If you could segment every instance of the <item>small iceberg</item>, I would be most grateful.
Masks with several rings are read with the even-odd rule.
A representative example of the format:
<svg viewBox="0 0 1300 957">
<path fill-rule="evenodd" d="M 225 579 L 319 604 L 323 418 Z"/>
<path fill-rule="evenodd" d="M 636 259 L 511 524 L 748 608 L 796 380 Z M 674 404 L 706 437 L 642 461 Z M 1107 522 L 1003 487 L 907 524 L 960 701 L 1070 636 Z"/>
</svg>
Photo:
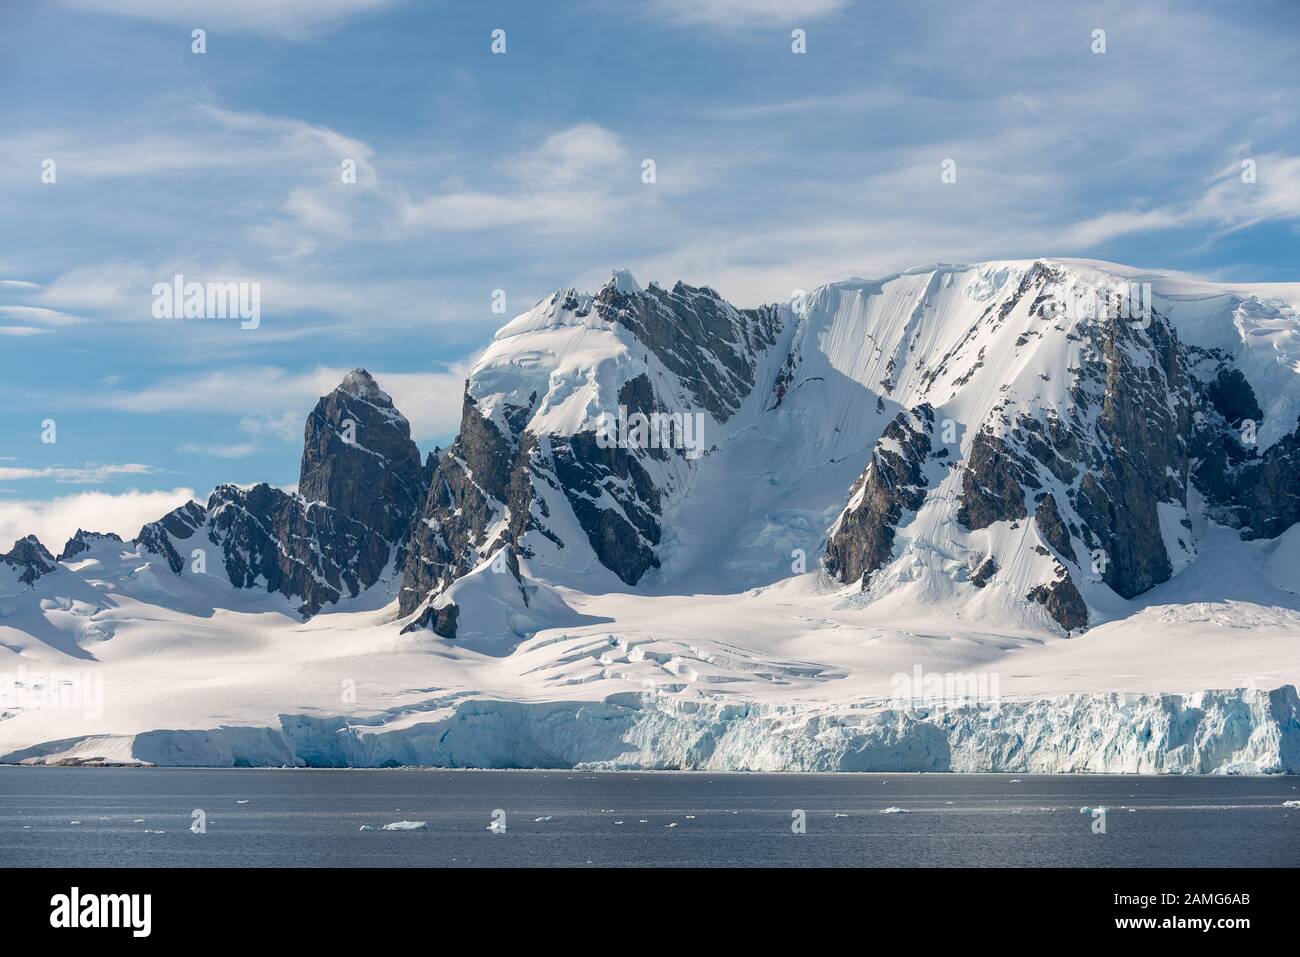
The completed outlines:
<svg viewBox="0 0 1300 957">
<path fill-rule="evenodd" d="M 424 830 L 428 830 L 428 823 L 421 821 L 399 821 L 384 825 L 381 829 L 387 831 L 401 831 Z"/>
</svg>

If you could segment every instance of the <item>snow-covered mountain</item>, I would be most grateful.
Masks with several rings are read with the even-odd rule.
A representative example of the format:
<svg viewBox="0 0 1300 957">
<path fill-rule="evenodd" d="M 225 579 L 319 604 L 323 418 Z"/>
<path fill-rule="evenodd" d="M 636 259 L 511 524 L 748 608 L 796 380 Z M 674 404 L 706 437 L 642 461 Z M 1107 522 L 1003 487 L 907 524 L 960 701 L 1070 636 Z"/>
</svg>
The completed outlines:
<svg viewBox="0 0 1300 957">
<path fill-rule="evenodd" d="M 298 490 L 225 486 L 149 525 L 131 543 L 79 531 L 57 559 L 30 537 L 0 561 L 0 654 L 45 667 L 101 668 L 125 697 L 114 725 L 96 735 L 64 711 L 10 708 L 0 726 L 4 760 L 125 759 L 154 761 L 765 767 L 1159 770 L 1300 770 L 1300 726 L 1293 683 L 1300 672 L 1300 531 L 1300 285 L 1239 287 L 1073 259 L 923 267 L 877 280 L 836 282 L 786 304 L 739 310 L 707 287 L 641 285 L 621 271 L 594 294 L 560 290 L 502 328 L 468 375 L 458 438 L 422 462 L 406 421 L 369 373 L 356 369 L 309 416 Z M 1012 701 L 992 717 L 945 700 L 920 713 L 898 709 L 899 674 L 991 674 Z M 1113 720 L 1115 691 L 1126 691 L 1147 724 Z M 195 690 L 184 707 L 157 707 L 177 682 Z M 371 697 L 336 700 L 348 680 Z"/>
</svg>

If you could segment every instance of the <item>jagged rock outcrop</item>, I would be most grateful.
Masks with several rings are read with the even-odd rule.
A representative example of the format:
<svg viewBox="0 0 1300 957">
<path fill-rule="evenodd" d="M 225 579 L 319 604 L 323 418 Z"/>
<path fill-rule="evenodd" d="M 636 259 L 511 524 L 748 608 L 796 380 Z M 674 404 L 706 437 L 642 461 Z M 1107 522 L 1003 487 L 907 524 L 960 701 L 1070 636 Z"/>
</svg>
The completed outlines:
<svg viewBox="0 0 1300 957">
<path fill-rule="evenodd" d="M 121 543 L 122 539 L 114 533 L 103 533 L 89 532 L 79 528 L 67 542 L 56 560 L 63 562 L 70 560 L 90 550 L 93 545 L 108 541 Z"/>
<path fill-rule="evenodd" d="M 133 541 L 146 550 L 162 556 L 173 573 L 180 574 L 186 563 L 175 542 L 189 540 L 207 521 L 207 511 L 197 502 L 191 501 L 170 512 L 158 521 L 145 525 Z"/>
<path fill-rule="evenodd" d="M 1058 578 L 1050 583 L 1035 586 L 1026 596 L 1027 600 L 1039 603 L 1045 607 L 1048 613 L 1068 634 L 1086 628 L 1089 621 L 1088 608 L 1067 570 L 1062 566 L 1057 565 Z"/>
<path fill-rule="evenodd" d="M 1102 580 L 1121 596 L 1129 599 L 1168 579 L 1173 571 L 1163 538 L 1159 507 L 1164 502 L 1185 513 L 1191 416 L 1191 393 L 1182 352 L 1166 318 L 1155 313 L 1147 326 L 1115 317 L 1101 327 L 1101 345 L 1105 368 L 1096 434 L 1099 439 L 1089 472 L 1081 479 L 1072 503 L 1083 521 L 1082 536 L 1087 549 L 1102 551 Z M 1096 379 L 1081 375 L 1074 392 L 1082 397 L 1097 386 Z"/>
<path fill-rule="evenodd" d="M 16 541 L 8 553 L 0 554 L 0 562 L 10 567 L 13 571 L 19 583 L 30 586 L 43 576 L 54 572 L 58 567 L 56 559 L 34 535 L 29 535 Z"/>
<path fill-rule="evenodd" d="M 240 588 L 264 588 L 302 601 L 298 611 L 306 617 L 345 596 L 354 597 L 377 582 L 389 559 L 389 544 L 378 531 L 320 502 L 308 502 L 261 483 L 250 490 L 228 485 L 217 488 L 208 502 L 208 539 L 220 549 L 224 568 L 231 583 Z"/>
<path fill-rule="evenodd" d="M 1042 486 L 1034 476 L 1034 470 L 1025 457 L 1016 453 L 1003 438 L 986 429 L 974 436 L 964 469 L 961 505 L 957 520 L 971 531 L 985 528 L 996 522 L 1017 520 L 1026 517 L 1025 499 L 1026 489 L 1034 490 Z"/>
<path fill-rule="evenodd" d="M 679 281 L 668 291 L 653 283 L 646 292 L 616 279 L 607 283 L 595 297 L 594 306 L 603 318 L 627 327 L 689 390 L 696 404 L 724 423 L 735 412 L 754 387 L 755 357 L 773 345 L 782 322 L 777 308 L 770 306 L 738 311 L 709 287 L 691 287 Z"/>
<path fill-rule="evenodd" d="M 426 487 L 426 469 L 410 436 L 409 424 L 366 370 L 357 369 L 348 374 L 337 388 L 320 400 L 307 420 L 298 494 L 291 494 L 263 483 L 247 489 L 232 485 L 218 486 L 204 507 L 193 501 L 143 528 L 135 543 L 163 557 L 173 572 L 181 575 L 197 550 L 216 547 L 226 576 L 236 588 L 262 588 L 299 601 L 299 611 L 305 618 L 346 597 L 354 597 L 378 583 L 387 568 L 401 564 Z"/>
<path fill-rule="evenodd" d="M 1192 348 L 1189 360 L 1199 392 L 1192 437 L 1193 481 L 1205 498 L 1208 514 L 1221 523 L 1237 529 L 1245 539 L 1274 538 L 1300 520 L 1300 421 L 1293 423 L 1291 432 L 1262 451 L 1257 440 L 1266 417 L 1248 380 L 1220 350 Z"/>
<path fill-rule="evenodd" d="M 977 588 L 984 588 L 994 577 L 999 569 L 994 557 L 990 556 L 983 559 L 970 575 L 970 583 Z"/>
<path fill-rule="evenodd" d="M 526 470 L 536 444 L 520 445 L 521 436 L 503 434 L 497 423 L 481 414 L 475 400 L 467 393 L 464 398 L 461 429 L 453 445 L 444 451 L 435 465 L 423 510 L 413 528 L 403 572 L 399 601 L 402 616 L 410 615 L 427 600 L 476 567 L 498 545 L 513 541 L 510 524 L 501 525 L 497 536 L 488 541 L 488 531 L 507 511 L 507 502 L 514 499 L 519 515 L 528 515 L 526 482 L 516 483 L 512 495 L 512 477 L 517 469 Z M 518 412 L 503 417 L 507 424 L 522 417 Z M 418 624 L 427 624 L 434 619 L 428 614 Z"/>
<path fill-rule="evenodd" d="M 932 481 L 925 468 L 932 456 L 932 436 L 935 419 L 934 410 L 926 403 L 906 412 L 901 412 L 890 422 L 872 454 L 870 462 L 851 491 L 848 505 L 830 531 L 824 563 L 828 572 L 843 583 L 860 582 L 865 588 L 869 575 L 891 559 L 895 531 L 905 510 L 915 511 L 922 505 Z"/>
<path fill-rule="evenodd" d="M 320 399 L 307 419 L 298 490 L 304 502 L 319 502 L 372 529 L 393 545 L 403 545 L 410 534 L 412 519 L 420 510 L 428 488 L 419 450 L 410 437 L 410 426 L 366 369 L 356 369 L 349 373 L 335 390 Z"/>
</svg>

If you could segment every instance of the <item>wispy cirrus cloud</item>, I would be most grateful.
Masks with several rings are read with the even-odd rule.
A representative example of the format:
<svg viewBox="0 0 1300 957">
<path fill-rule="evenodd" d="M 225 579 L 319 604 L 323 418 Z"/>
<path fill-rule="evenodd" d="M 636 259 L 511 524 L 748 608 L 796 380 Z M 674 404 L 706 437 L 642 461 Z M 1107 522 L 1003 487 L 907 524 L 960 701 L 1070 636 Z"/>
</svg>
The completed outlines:
<svg viewBox="0 0 1300 957">
<path fill-rule="evenodd" d="M 1205 181 L 1200 192 L 1183 199 L 1142 209 L 1109 211 L 1070 226 L 1061 238 L 1068 245 L 1091 247 L 1117 237 L 1174 228 L 1195 228 L 1204 235 L 1202 241 L 1266 222 L 1300 220 L 1300 156 L 1274 152 L 1254 156 L 1248 146 L 1241 146 L 1234 153 L 1247 158 L 1233 160 Z"/>
<path fill-rule="evenodd" d="M 199 375 L 167 377 L 143 389 L 87 396 L 85 402 L 125 412 L 140 414 L 179 412 L 227 413 L 240 416 L 240 430 L 259 437 L 274 437 L 286 442 L 301 441 L 304 420 L 319 398 L 333 391 L 349 370 L 345 368 L 318 367 L 307 372 L 293 372 L 277 367 L 229 367 Z M 397 373 L 371 370 L 378 383 L 391 395 L 397 408 L 407 417 L 416 441 L 450 436 L 459 425 L 467 363 L 461 363 L 441 372 Z"/>
<path fill-rule="evenodd" d="M 855 0 L 649 0 L 646 13 L 664 18 L 671 23 L 686 25 L 706 25 L 724 27 L 759 27 L 790 24 L 813 20 L 842 10 L 852 5 Z"/>
<path fill-rule="evenodd" d="M 157 470 L 149 466 L 136 463 L 126 464 L 89 464 L 81 466 L 11 467 L 0 466 L 0 481 L 38 480 L 43 479 L 63 484 L 95 484 L 102 483 L 125 476 L 136 476 L 149 474 Z"/>
<path fill-rule="evenodd" d="M 394 4 L 397 0 L 62 0 L 67 5 L 89 11 L 206 29 L 244 31 L 304 40 L 336 27 L 354 17 L 378 11 Z"/>
</svg>

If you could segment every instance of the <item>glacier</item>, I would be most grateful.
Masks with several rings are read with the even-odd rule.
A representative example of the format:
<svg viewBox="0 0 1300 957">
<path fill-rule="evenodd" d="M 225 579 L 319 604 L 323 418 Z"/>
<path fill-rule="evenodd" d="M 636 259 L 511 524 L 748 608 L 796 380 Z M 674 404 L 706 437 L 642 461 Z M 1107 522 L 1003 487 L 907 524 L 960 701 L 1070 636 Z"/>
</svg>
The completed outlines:
<svg viewBox="0 0 1300 957">
<path fill-rule="evenodd" d="M 998 704 L 899 708 L 886 702 L 849 707 L 813 708 L 753 703 L 722 704 L 680 700 L 651 693 L 612 695 L 603 701 L 528 703 L 483 699 L 430 703 L 431 718 L 414 715 L 390 729 L 382 721 L 281 715 L 279 728 L 223 727 L 205 730 L 157 730 L 126 737 L 51 742 L 3 756 L 2 761 L 29 764 L 104 763 L 84 755 L 110 755 L 114 763 L 184 767 L 398 767 L 789 772 L 948 772 L 1174 774 L 1300 774 L 1300 697 L 1291 685 L 1268 691 L 1247 688 L 1178 694 L 1094 693 Z"/>
</svg>

